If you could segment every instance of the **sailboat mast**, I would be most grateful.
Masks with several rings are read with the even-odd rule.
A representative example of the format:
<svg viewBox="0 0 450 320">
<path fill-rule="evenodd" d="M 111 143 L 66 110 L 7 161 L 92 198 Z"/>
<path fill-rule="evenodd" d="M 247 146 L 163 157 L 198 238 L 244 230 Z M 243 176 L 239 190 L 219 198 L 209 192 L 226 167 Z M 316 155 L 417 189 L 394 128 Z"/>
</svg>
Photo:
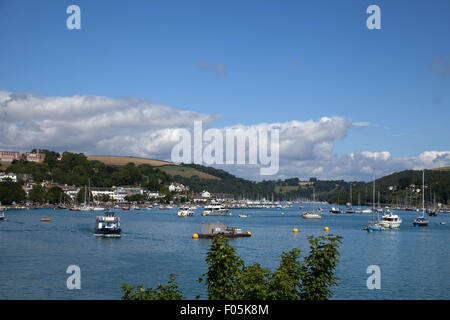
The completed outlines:
<svg viewBox="0 0 450 320">
<path fill-rule="evenodd" d="M 375 207 L 375 171 L 373 174 L 373 210 Z"/>
<path fill-rule="evenodd" d="M 424 203 L 424 191 L 425 193 L 424 184 L 424 169 L 423 171 L 423 182 L 422 191 L 423 189 L 422 194 L 422 216 L 424 219 L 424 210 L 425 212 Z"/>
<path fill-rule="evenodd" d="M 313 214 L 315 211 L 315 189 L 313 186 Z"/>
<path fill-rule="evenodd" d="M 375 203 L 375 171 L 374 169 L 373 176 L 373 201 L 372 216 L 372 221 L 374 221 L 374 217 Z"/>
</svg>

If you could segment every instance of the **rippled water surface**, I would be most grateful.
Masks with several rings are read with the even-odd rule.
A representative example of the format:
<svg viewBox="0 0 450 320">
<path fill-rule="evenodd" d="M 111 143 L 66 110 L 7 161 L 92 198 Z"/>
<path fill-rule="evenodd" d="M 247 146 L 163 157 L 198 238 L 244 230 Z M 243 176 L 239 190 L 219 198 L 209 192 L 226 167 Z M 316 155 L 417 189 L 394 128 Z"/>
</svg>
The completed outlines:
<svg viewBox="0 0 450 320">
<path fill-rule="evenodd" d="M 306 220 L 301 218 L 298 206 L 289 209 L 231 210 L 234 215 L 223 217 L 202 217 L 198 209 L 193 217 L 177 218 L 176 210 L 116 211 L 122 222 L 123 234 L 121 238 L 97 238 L 93 234 L 96 213 L 43 209 L 6 212 L 6 220 L 0 222 L 0 299 L 118 299 L 123 295 L 119 285 L 126 283 L 134 285 L 140 283 L 147 287 L 153 287 L 168 280 L 168 273 L 179 274 L 178 282 L 185 293 L 185 298 L 193 299 L 197 295 L 206 299 L 205 288 L 195 280 L 206 271 L 205 256 L 211 241 L 204 239 L 192 240 L 191 235 L 199 231 L 201 222 L 212 222 L 221 221 L 251 231 L 253 237 L 230 240 L 232 244 L 247 264 L 257 262 L 272 269 L 278 266 L 280 253 L 296 247 L 308 251 L 307 235 L 324 235 L 323 227 L 328 226 L 331 233 L 344 236 L 337 272 L 339 286 L 334 288 L 334 299 L 450 299 L 450 214 L 443 213 L 436 217 L 430 217 L 430 225 L 426 228 L 416 228 L 411 225 L 417 212 L 396 212 L 404 219 L 400 230 L 369 233 L 361 230 L 371 216 L 364 214 L 336 215 L 325 214 L 321 220 Z M 78 265 L 81 270 L 81 290 L 68 290 L 66 286 L 67 275 L 66 270 L 69 265 Z M 369 290 L 366 286 L 367 275 L 366 270 L 369 265 L 378 265 L 381 269 L 381 290 Z M 249 218 L 238 218 L 240 212 L 248 213 Z M 52 218 L 48 223 L 39 220 L 44 217 Z M 299 229 L 297 235 L 291 231 L 294 227 Z"/>
</svg>

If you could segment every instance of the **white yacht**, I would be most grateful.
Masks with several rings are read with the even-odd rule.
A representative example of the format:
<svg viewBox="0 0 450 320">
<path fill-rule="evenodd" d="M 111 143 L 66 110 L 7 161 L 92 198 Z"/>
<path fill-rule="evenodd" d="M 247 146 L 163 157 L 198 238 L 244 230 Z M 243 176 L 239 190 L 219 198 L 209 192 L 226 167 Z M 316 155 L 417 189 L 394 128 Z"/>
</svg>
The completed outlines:
<svg viewBox="0 0 450 320">
<path fill-rule="evenodd" d="M 0 210 L 0 221 L 5 219 L 4 211 L 1 207 Z"/>
<path fill-rule="evenodd" d="M 178 217 L 186 217 L 193 216 L 194 212 L 193 210 L 192 210 L 188 207 L 180 207 L 178 210 Z"/>
<path fill-rule="evenodd" d="M 202 214 L 204 216 L 224 216 L 226 215 L 228 210 L 222 205 L 220 204 L 214 204 L 206 206 L 205 205 L 205 209 Z"/>
<path fill-rule="evenodd" d="M 381 222 L 380 220 L 379 223 L 382 227 L 390 229 L 399 228 L 402 222 L 401 218 L 397 215 L 392 213 L 388 213 L 388 214 L 382 216 Z"/>
</svg>

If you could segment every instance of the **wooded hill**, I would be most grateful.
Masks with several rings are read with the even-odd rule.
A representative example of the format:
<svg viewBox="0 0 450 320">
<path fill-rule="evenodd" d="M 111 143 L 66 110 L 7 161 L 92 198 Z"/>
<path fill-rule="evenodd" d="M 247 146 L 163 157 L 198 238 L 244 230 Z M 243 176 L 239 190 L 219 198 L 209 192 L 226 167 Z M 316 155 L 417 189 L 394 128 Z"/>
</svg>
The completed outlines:
<svg viewBox="0 0 450 320">
<path fill-rule="evenodd" d="M 236 198 L 265 199 L 278 201 L 283 200 L 312 200 L 313 187 L 316 195 L 316 200 L 344 204 L 350 200 L 350 183 L 352 184 L 352 196 L 354 205 L 358 205 L 358 194 L 362 205 L 370 205 L 372 201 L 372 182 L 347 182 L 342 180 L 318 180 L 311 177 L 308 182 L 301 181 L 297 178 L 256 182 L 237 177 L 223 170 L 195 164 L 182 164 L 178 165 L 163 161 L 131 157 L 89 156 L 69 152 L 65 152 L 61 155 L 55 152 L 47 150 L 40 150 L 47 155 L 43 163 L 28 162 L 23 160 L 15 161 L 7 167 L 0 167 L 3 171 L 15 173 L 31 173 L 37 183 L 45 180 L 67 185 L 84 186 L 90 181 L 91 186 L 96 187 L 127 186 L 139 186 L 164 193 L 168 193 L 168 185 L 172 182 L 178 182 L 188 186 L 191 191 L 196 193 L 206 190 L 213 193 L 221 193 L 232 194 Z M 407 170 L 376 179 L 376 193 L 380 192 L 380 203 L 411 202 L 417 202 L 419 195 L 412 190 L 421 189 L 422 181 L 422 171 Z M 450 171 L 434 169 L 425 171 L 426 197 L 430 198 L 430 186 L 432 198 L 439 202 L 447 203 L 450 195 Z M 390 186 L 394 187 L 393 191 L 389 190 Z"/>
</svg>

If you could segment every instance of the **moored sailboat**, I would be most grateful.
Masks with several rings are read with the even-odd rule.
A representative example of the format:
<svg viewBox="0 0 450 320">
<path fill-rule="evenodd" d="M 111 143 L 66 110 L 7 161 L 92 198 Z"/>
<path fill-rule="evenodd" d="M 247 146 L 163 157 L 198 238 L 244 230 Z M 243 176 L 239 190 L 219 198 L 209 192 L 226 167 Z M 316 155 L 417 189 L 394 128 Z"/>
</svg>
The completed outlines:
<svg viewBox="0 0 450 320">
<path fill-rule="evenodd" d="M 378 216 L 378 210 L 377 213 L 377 221 L 374 220 L 375 206 L 375 172 L 374 170 L 373 177 L 373 207 L 371 211 L 372 211 L 372 221 L 368 223 L 366 227 L 363 228 L 363 230 L 367 230 L 368 232 L 377 231 L 381 231 L 385 230 L 385 227 L 381 224 L 380 223 Z"/>
<path fill-rule="evenodd" d="M 302 214 L 302 218 L 309 219 L 321 219 L 322 217 L 321 215 L 315 212 L 315 190 L 313 187 L 313 207 L 312 211 L 307 211 Z"/>
<path fill-rule="evenodd" d="M 425 207 L 424 194 L 425 190 L 424 187 L 424 169 L 423 171 L 423 176 L 422 195 L 422 216 L 417 217 L 413 222 L 413 225 L 416 227 L 423 227 L 428 226 L 429 222 L 429 221 L 425 219 Z"/>
</svg>

